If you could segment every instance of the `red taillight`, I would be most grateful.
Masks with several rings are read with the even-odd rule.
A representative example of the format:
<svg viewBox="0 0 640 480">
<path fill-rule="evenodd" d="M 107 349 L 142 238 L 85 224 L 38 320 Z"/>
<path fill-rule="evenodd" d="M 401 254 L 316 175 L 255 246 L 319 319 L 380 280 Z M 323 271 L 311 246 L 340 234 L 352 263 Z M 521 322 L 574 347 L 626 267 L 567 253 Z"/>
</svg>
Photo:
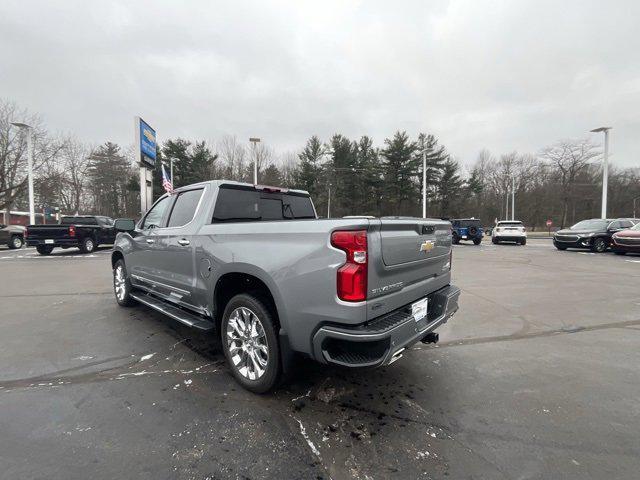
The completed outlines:
<svg viewBox="0 0 640 480">
<path fill-rule="evenodd" d="M 23 235 L 23 236 L 25 240 L 28 236 L 28 228 L 25 227 Z"/>
<path fill-rule="evenodd" d="M 366 300 L 367 294 L 367 234 L 366 230 L 360 230 L 356 231 L 336 231 L 331 234 L 331 244 L 346 253 L 346 263 L 339 268 L 337 274 L 337 294 L 340 299 L 346 301 L 362 301 Z"/>
<path fill-rule="evenodd" d="M 70 226 L 69 229 L 69 236 L 71 237 L 75 237 L 76 235 L 76 233 L 75 226 Z"/>
</svg>

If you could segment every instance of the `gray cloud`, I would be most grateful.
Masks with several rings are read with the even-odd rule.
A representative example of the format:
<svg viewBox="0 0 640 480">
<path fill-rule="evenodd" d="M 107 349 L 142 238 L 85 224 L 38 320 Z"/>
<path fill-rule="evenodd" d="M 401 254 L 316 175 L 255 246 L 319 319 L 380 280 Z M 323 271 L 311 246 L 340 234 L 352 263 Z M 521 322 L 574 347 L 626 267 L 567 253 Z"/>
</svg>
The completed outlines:
<svg viewBox="0 0 640 480">
<path fill-rule="evenodd" d="M 640 36 L 636 33 L 640 2 L 552 1 L 519 2 L 439 1 L 378 2 L 362 1 L 284 2 L 70 2 L 4 1 L 0 5 L 0 95 L 40 113 L 52 130 L 71 132 L 91 143 L 113 140 L 125 145 L 132 142 L 132 117 L 139 114 L 158 129 L 160 139 L 178 136 L 215 140 L 228 133 L 244 139 L 256 134 L 280 151 L 299 148 L 312 133 L 326 139 L 336 131 L 354 137 L 368 133 L 379 144 L 396 129 L 433 132 L 462 162 L 471 162 L 482 147 L 497 153 L 511 151 L 534 152 L 558 139 L 588 136 L 588 129 L 603 125 L 612 125 L 612 161 L 619 166 L 640 166 L 637 137 L 640 129 Z"/>
</svg>

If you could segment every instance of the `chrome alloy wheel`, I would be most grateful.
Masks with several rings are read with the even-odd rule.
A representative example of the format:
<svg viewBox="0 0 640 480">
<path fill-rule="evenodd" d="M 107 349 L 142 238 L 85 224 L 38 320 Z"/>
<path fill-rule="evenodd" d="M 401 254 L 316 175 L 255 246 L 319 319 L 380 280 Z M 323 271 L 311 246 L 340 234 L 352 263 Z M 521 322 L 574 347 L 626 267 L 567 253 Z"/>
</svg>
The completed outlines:
<svg viewBox="0 0 640 480">
<path fill-rule="evenodd" d="M 117 299 L 122 302 L 125 298 L 126 294 L 126 282 L 124 270 L 122 265 L 118 265 L 115 270 L 114 275 L 114 289 Z"/>
<path fill-rule="evenodd" d="M 265 330 L 258 316 L 252 311 L 245 307 L 239 307 L 232 312 L 227 323 L 226 334 L 227 345 L 232 362 L 242 376 L 251 380 L 258 380 L 265 372 L 269 359 L 269 352 Z"/>
<path fill-rule="evenodd" d="M 87 251 L 88 252 L 92 252 L 94 249 L 94 244 L 93 240 L 89 239 L 88 238 L 85 242 L 85 247 Z"/>
</svg>

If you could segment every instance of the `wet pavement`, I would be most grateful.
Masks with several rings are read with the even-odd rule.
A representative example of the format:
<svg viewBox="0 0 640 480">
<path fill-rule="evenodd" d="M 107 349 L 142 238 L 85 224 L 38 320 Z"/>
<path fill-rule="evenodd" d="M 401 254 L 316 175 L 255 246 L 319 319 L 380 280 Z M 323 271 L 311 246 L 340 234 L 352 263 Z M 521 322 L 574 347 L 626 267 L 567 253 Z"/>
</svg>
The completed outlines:
<svg viewBox="0 0 640 480">
<path fill-rule="evenodd" d="M 454 250 L 454 283 L 462 288 L 460 312 L 441 330 L 439 346 L 417 345 L 389 368 L 355 371 L 325 367 L 302 359 L 289 381 L 273 394 L 256 396 L 235 385 L 212 335 L 194 332 L 144 307 L 121 309 L 113 300 L 108 249 L 86 256 L 73 249 L 42 258 L 31 249 L 0 251 L 0 479 L 171 478 L 181 479 L 268 478 L 307 479 L 462 478 L 511 479 L 550 478 L 600 479 L 636 478 L 640 467 L 640 373 L 640 258 L 556 251 L 548 240 L 531 240 L 527 246 L 459 245 Z"/>
</svg>

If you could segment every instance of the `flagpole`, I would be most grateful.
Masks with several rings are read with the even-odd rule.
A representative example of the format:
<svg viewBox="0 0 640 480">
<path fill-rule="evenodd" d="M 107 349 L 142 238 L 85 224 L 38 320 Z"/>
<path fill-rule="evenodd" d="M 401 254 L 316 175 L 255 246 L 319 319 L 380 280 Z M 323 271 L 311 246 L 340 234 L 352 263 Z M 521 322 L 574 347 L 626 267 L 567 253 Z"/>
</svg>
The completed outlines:
<svg viewBox="0 0 640 480">
<path fill-rule="evenodd" d="M 170 177 L 173 188 L 175 189 L 176 187 L 174 179 L 173 162 L 173 157 L 170 157 Z"/>
</svg>

